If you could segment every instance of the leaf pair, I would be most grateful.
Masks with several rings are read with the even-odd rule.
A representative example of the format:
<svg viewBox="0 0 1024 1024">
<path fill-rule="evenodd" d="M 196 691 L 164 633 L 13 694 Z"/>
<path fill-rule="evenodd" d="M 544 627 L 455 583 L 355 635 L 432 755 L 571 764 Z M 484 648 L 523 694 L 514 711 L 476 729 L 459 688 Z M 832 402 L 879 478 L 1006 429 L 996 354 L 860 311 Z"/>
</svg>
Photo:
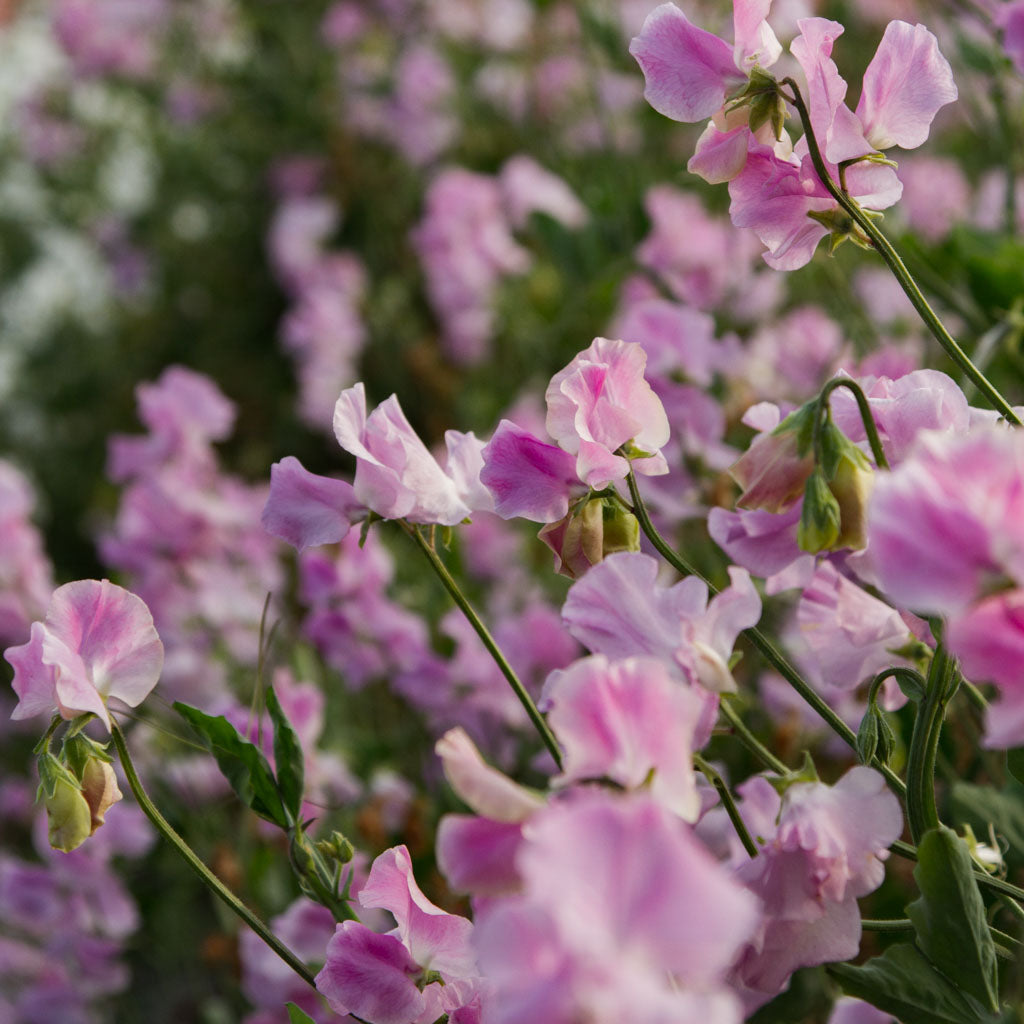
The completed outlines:
<svg viewBox="0 0 1024 1024">
<path fill-rule="evenodd" d="M 298 737 L 283 711 L 273 688 L 269 687 L 266 692 L 266 704 L 274 729 L 273 749 L 277 775 L 260 749 L 242 736 L 224 716 L 211 716 L 187 704 L 176 702 L 173 707 L 194 729 L 204 747 L 213 754 L 221 771 L 241 800 L 259 816 L 288 832 L 300 822 L 304 779 L 304 761 Z"/>
</svg>

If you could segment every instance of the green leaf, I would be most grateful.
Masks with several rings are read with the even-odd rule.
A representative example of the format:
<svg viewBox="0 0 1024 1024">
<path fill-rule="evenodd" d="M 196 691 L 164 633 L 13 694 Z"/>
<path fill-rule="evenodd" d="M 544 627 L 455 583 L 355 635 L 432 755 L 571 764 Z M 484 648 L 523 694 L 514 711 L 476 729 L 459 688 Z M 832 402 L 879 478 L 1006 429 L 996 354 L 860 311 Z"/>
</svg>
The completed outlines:
<svg viewBox="0 0 1024 1024">
<path fill-rule="evenodd" d="M 245 804 L 261 817 L 287 830 L 290 824 L 269 764 L 263 754 L 255 745 L 244 739 L 224 716 L 210 716 L 195 708 L 177 701 L 173 707 L 197 732 L 206 748 L 214 755 L 222 773 Z"/>
<path fill-rule="evenodd" d="M 989 1009 L 997 1011 L 999 1007 L 997 966 L 994 945 L 987 923 L 984 904 L 973 874 L 973 864 L 966 842 L 948 827 L 941 826 L 926 833 L 918 846 L 918 864 L 913 872 L 922 896 L 907 907 L 907 913 L 914 925 L 920 949 L 943 974 Z"/>
<path fill-rule="evenodd" d="M 274 755 L 276 764 L 277 784 L 283 804 L 293 823 L 298 822 L 301 816 L 301 806 L 304 788 L 304 758 L 299 739 L 283 710 L 272 686 L 266 691 L 266 705 L 274 727 Z"/>
<path fill-rule="evenodd" d="M 990 825 L 994 827 L 996 834 L 1009 842 L 1009 848 L 1006 852 L 1006 859 L 1013 866 L 1024 866 L 1024 793 L 1019 785 L 1012 783 L 1000 792 L 989 786 L 981 786 L 958 781 L 952 788 L 951 799 L 955 821 L 971 824 L 977 835 L 987 841 Z"/>
<path fill-rule="evenodd" d="M 1019 782 L 1024 782 L 1024 748 L 1015 748 L 1007 751 L 1007 769 L 1012 776 Z"/>
<path fill-rule="evenodd" d="M 289 1017 L 289 1024 L 316 1024 L 315 1020 L 307 1014 L 293 1002 L 288 1002 L 285 1004 Z"/>
<path fill-rule="evenodd" d="M 903 1024 L 990 1024 L 997 1019 L 986 1012 L 933 967 L 916 947 L 908 943 L 901 943 L 889 947 L 882 956 L 874 958 L 859 967 L 846 964 L 832 965 L 828 970 L 838 981 L 846 994 L 859 998 L 896 1017 Z"/>
</svg>

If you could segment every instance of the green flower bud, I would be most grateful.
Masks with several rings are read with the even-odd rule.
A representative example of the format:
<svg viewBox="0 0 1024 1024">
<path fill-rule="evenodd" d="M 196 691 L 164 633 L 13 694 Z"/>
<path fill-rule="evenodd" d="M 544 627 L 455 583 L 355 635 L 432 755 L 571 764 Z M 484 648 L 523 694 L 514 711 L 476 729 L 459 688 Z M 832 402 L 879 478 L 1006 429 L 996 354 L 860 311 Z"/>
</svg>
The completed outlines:
<svg viewBox="0 0 1024 1024">
<path fill-rule="evenodd" d="M 603 497 L 585 500 L 582 506 L 577 506 L 563 519 L 542 528 L 538 536 L 555 553 L 556 571 L 575 580 L 608 555 L 622 551 L 640 551 L 640 533 L 638 520 L 616 500 Z"/>
<path fill-rule="evenodd" d="M 815 469 L 806 482 L 802 512 L 797 534 L 798 545 L 804 551 L 812 553 L 830 549 L 835 546 L 840 534 L 841 515 L 839 503 L 832 493 L 820 469 Z"/>
<path fill-rule="evenodd" d="M 40 791 L 48 818 L 50 846 L 63 852 L 70 852 L 82 844 L 92 833 L 92 812 L 78 781 L 70 771 L 48 752 L 39 757 Z"/>
</svg>

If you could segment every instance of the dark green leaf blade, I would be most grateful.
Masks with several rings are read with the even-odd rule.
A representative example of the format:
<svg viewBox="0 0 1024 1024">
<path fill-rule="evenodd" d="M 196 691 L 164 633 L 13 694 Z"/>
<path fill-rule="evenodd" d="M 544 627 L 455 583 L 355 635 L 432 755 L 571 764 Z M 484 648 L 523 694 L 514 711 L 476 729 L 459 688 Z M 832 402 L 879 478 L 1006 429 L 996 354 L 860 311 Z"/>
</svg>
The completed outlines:
<svg viewBox="0 0 1024 1024">
<path fill-rule="evenodd" d="M 299 821 L 301 816 L 301 806 L 304 788 L 304 758 L 299 738 L 284 712 L 272 686 L 266 691 L 266 705 L 274 727 L 274 739 L 273 744 L 278 788 L 285 808 L 294 823 Z"/>
<path fill-rule="evenodd" d="M 987 923 L 984 904 L 973 874 L 972 862 L 967 845 L 952 829 L 941 826 L 926 833 L 918 847 L 919 863 L 913 872 L 922 896 L 907 907 L 907 913 L 914 925 L 920 949 L 943 974 L 989 1009 L 995 1011 L 999 1008 L 997 967 L 995 949 Z"/>
<path fill-rule="evenodd" d="M 871 959 L 863 965 L 838 964 L 830 966 L 829 971 L 838 981 L 846 994 L 859 998 L 892 1015 L 904 1024 L 988 1024 L 997 1020 L 960 991 L 931 965 L 914 945 L 902 943 L 888 948 L 882 956 Z"/>
<path fill-rule="evenodd" d="M 210 716 L 187 704 L 176 702 L 173 707 L 195 730 L 208 750 L 213 754 L 222 772 L 240 798 L 258 815 L 284 829 L 289 828 L 289 822 L 269 764 L 263 754 L 255 745 L 244 739 L 224 716 Z"/>
</svg>

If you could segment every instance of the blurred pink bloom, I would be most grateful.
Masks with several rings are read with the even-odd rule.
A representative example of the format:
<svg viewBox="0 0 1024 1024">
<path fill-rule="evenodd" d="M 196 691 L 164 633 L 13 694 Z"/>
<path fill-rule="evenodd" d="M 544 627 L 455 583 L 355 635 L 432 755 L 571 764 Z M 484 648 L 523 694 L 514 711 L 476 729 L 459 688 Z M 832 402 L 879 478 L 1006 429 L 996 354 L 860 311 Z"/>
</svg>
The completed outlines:
<svg viewBox="0 0 1024 1024">
<path fill-rule="evenodd" d="M 576 195 L 563 179 L 544 168 L 529 156 L 522 154 L 507 160 L 499 174 L 499 181 L 503 194 L 503 200 L 510 224 L 515 230 L 520 230 L 526 226 L 532 213 L 538 212 L 546 214 L 570 229 L 581 227 L 588 219 L 588 212 Z"/>
<path fill-rule="evenodd" d="M 548 432 L 565 451 L 577 456 L 576 467 L 579 479 L 596 490 L 626 476 L 631 466 L 639 474 L 656 475 L 668 473 L 668 466 L 660 450 L 669 440 L 669 425 L 663 406 L 644 377 L 647 356 L 641 345 L 597 338 L 588 349 L 577 355 L 567 367 L 555 374 L 546 391 Z M 630 444 L 642 454 L 630 460 L 616 454 L 619 448 Z"/>
<path fill-rule="evenodd" d="M 754 934 L 758 921 L 757 902 L 731 879 L 681 821 L 647 797 L 637 794 L 625 797 L 592 790 L 553 804 L 530 820 L 517 861 L 524 882 L 521 896 L 491 900 L 479 913 L 474 939 L 488 985 L 487 1018 L 499 1024 L 526 1024 L 540 1020 L 554 1024 L 583 1020 L 607 1024 L 629 1018 L 665 1024 L 699 1019 L 707 1024 L 738 1024 L 742 1013 L 721 981 L 741 947 Z"/>
<path fill-rule="evenodd" d="M 524 273 L 530 262 L 530 255 L 513 239 L 502 205 L 501 189 L 498 180 L 455 167 L 441 172 L 428 188 L 424 217 L 410 235 L 426 274 L 428 295 L 443 327 L 442 341 L 449 357 L 461 364 L 478 363 L 488 352 L 493 326 L 492 299 L 503 275 Z"/>
<path fill-rule="evenodd" d="M 805 660 L 810 663 L 815 678 L 841 689 L 853 689 L 874 674 L 891 665 L 906 663 L 890 652 L 907 644 L 912 638 L 911 631 L 899 613 L 839 573 L 829 561 L 818 564 L 812 582 L 804 590 L 797 608 L 796 617 L 805 650 Z"/>
<path fill-rule="evenodd" d="M 689 822 L 695 821 L 700 811 L 692 758 L 705 705 L 698 695 L 672 679 L 660 661 L 652 658 L 635 658 L 612 662 L 603 655 L 593 655 L 549 676 L 540 705 L 564 753 L 563 773 L 553 781 L 564 784 L 607 776 L 627 789 L 647 788 L 656 801 Z"/>
<path fill-rule="evenodd" d="M 346 535 L 352 523 L 366 517 L 366 508 L 356 498 L 350 483 L 313 474 L 307 471 L 296 458 L 290 456 L 272 465 L 270 492 L 262 514 L 262 525 L 269 533 L 286 541 L 301 551 L 308 547 L 339 541 Z"/>
<path fill-rule="evenodd" d="M 149 611 L 142 599 L 107 581 L 84 580 L 67 584 L 55 590 L 44 623 L 33 623 L 29 643 L 6 650 L 5 657 L 14 668 L 13 686 L 20 700 L 11 717 L 20 719 L 58 711 L 65 720 L 92 712 L 110 729 L 110 719 L 106 704 L 110 698 L 135 708 L 157 684 L 163 663 L 163 648 Z"/>
<path fill-rule="evenodd" d="M 983 599 L 964 613 L 951 618 L 948 624 L 946 638 L 950 651 L 958 657 L 964 674 L 972 680 L 994 682 L 999 690 L 999 699 L 990 706 L 986 713 L 985 746 L 997 748 L 1008 748 L 1024 745 L 1024 590 L 1016 589 Z"/>
<path fill-rule="evenodd" d="M 868 525 L 871 557 L 885 593 L 901 607 L 932 613 L 958 613 L 983 596 L 992 582 L 1008 577 L 1021 585 L 1024 578 L 1024 434 L 1004 427 L 980 426 L 961 436 L 929 432 L 922 436 L 912 454 L 890 474 L 881 474 L 871 501 Z"/>
<path fill-rule="evenodd" d="M 53 15 L 54 34 L 71 61 L 76 75 L 87 79 L 111 74 L 136 79 L 146 79 L 155 71 L 159 46 L 169 18 L 170 8 L 166 0 L 59 0 Z"/>
<path fill-rule="evenodd" d="M 900 210 L 909 228 L 928 242 L 935 243 L 948 236 L 954 225 L 967 219 L 971 201 L 971 187 L 958 163 L 951 159 L 931 156 L 914 156 L 900 161 L 899 173 L 904 185 L 904 190 Z"/>
<path fill-rule="evenodd" d="M 996 24 L 1003 32 L 1003 41 L 1004 49 L 1019 74 L 1024 75 L 1024 2 L 1020 0 L 1011 0 L 999 7 L 996 17 Z"/>
</svg>

